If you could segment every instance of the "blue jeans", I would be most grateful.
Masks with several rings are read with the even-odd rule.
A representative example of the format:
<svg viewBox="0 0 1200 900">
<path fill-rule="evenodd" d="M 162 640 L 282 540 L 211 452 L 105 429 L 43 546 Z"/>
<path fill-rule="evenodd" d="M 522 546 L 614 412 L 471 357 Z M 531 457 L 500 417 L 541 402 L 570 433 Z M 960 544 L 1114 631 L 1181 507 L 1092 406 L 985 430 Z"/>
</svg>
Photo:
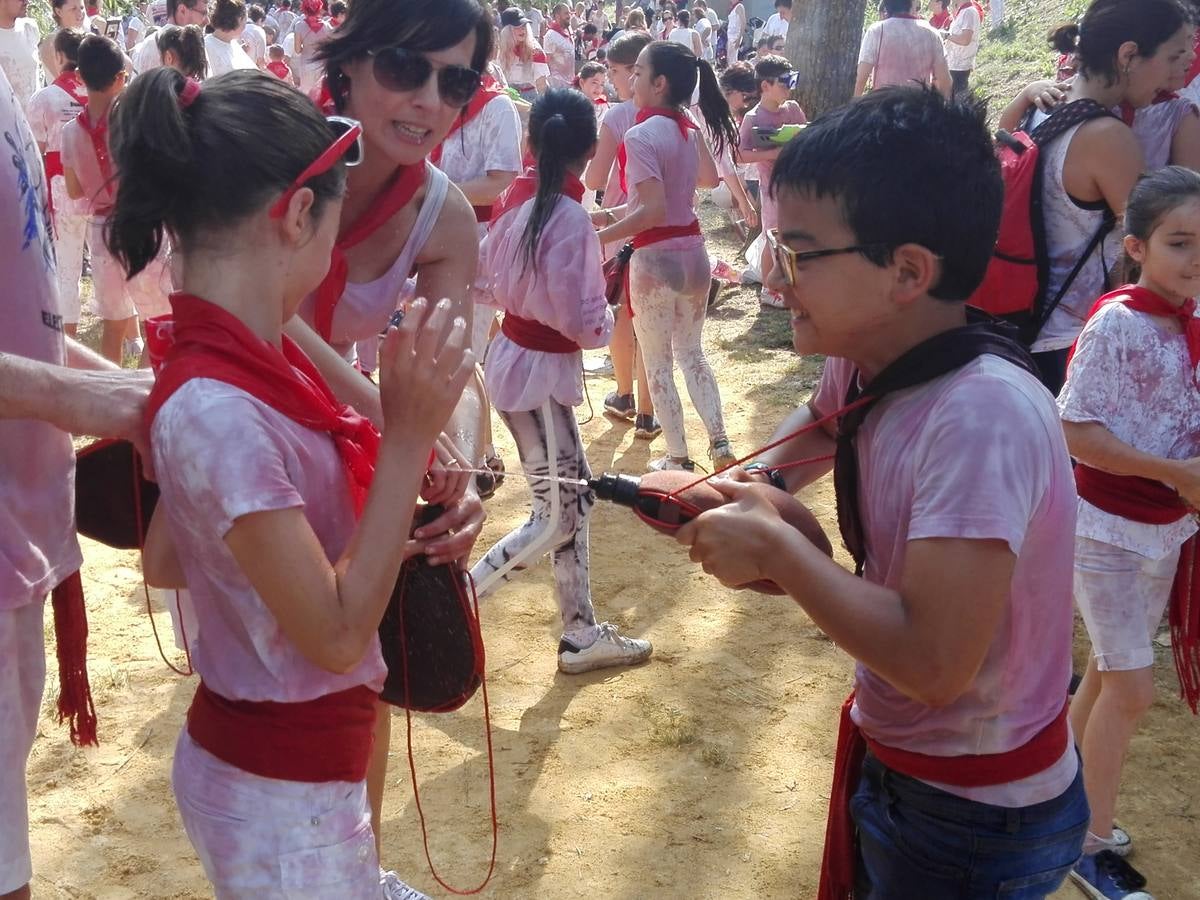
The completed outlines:
<svg viewBox="0 0 1200 900">
<path fill-rule="evenodd" d="M 1058 798 L 1025 808 L 1011 809 L 965 800 L 889 769 L 868 753 L 851 807 L 860 838 L 855 900 L 906 900 L 917 897 L 927 900 L 1001 898 L 1015 900 L 1046 897 L 1062 883 L 1080 855 L 1089 820 L 1089 811 L 1080 771 L 1072 785 Z"/>
</svg>

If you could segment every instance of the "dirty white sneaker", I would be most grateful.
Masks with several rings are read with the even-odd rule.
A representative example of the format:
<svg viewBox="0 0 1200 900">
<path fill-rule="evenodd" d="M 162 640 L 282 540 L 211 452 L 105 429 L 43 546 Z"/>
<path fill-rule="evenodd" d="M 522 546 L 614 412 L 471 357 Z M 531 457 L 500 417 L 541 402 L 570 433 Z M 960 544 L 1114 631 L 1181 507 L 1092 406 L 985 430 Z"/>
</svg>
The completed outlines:
<svg viewBox="0 0 1200 900">
<path fill-rule="evenodd" d="M 650 462 L 648 467 L 650 471 L 674 471 L 679 470 L 692 472 L 695 471 L 695 462 L 689 458 L 680 459 L 668 456 L 661 459 Z"/>
<path fill-rule="evenodd" d="M 385 871 L 380 869 L 380 879 L 383 900 L 431 900 L 431 898 L 403 882 L 394 871 Z"/>
<path fill-rule="evenodd" d="M 564 639 L 560 641 L 558 657 L 558 669 L 565 674 L 577 674 L 602 668 L 633 665 L 643 662 L 651 656 L 653 648 L 649 641 L 621 636 L 614 625 L 607 623 L 600 623 L 600 636 L 588 647 L 578 648 Z"/>
<path fill-rule="evenodd" d="M 726 439 L 722 439 L 712 443 L 709 451 L 709 455 L 714 467 L 714 471 L 720 471 L 729 467 L 737 463 L 737 456 L 733 451 L 730 442 Z"/>
</svg>

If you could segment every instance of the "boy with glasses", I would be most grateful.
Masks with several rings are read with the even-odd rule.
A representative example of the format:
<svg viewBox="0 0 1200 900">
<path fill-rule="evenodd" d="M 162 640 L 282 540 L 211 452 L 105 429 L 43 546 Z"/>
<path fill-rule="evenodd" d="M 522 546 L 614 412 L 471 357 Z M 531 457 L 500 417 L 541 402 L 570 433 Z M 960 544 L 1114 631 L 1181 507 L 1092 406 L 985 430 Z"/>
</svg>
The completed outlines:
<svg viewBox="0 0 1200 900">
<path fill-rule="evenodd" d="M 983 117 L 974 107 L 949 104 L 933 90 L 888 87 L 822 117 L 790 143 L 776 162 L 771 187 L 779 204 L 774 285 L 787 299 L 796 351 L 828 356 L 816 394 L 779 427 L 781 446 L 764 454 L 739 481 L 768 481 L 795 491 L 834 468 L 840 529 L 861 579 L 841 568 L 781 520 L 757 484 L 713 481 L 731 502 L 700 516 L 677 534 L 696 560 L 728 586 L 773 579 L 829 637 L 857 660 L 855 692 L 843 709 L 820 896 L 1044 897 L 1057 888 L 1079 855 L 1089 815 L 1066 713 L 1066 690 L 1071 661 L 1073 540 L 1076 500 L 1070 462 L 1053 397 L 1040 385 L 1029 355 L 996 326 L 969 321 L 965 302 L 983 278 L 998 229 L 1003 187 Z M 926 165 L 935 156 L 951 169 Z"/>
</svg>

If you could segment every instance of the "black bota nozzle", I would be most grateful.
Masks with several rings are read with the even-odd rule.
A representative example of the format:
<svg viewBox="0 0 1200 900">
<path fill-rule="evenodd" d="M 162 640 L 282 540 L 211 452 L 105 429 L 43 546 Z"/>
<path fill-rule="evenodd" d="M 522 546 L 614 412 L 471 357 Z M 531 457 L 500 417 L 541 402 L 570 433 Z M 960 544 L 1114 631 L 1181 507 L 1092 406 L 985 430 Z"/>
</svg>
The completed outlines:
<svg viewBox="0 0 1200 900">
<path fill-rule="evenodd" d="M 605 473 L 600 476 L 589 481 L 589 486 L 595 493 L 598 499 L 605 500 L 634 509 L 637 505 L 640 482 L 639 477 L 616 473 Z"/>
</svg>

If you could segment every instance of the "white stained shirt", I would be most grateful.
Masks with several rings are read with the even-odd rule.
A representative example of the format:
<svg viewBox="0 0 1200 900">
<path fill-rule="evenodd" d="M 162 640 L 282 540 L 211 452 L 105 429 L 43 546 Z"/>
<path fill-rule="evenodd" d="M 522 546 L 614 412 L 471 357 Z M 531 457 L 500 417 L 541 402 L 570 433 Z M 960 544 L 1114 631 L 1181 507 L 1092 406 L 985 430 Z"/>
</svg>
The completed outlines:
<svg viewBox="0 0 1200 900">
<path fill-rule="evenodd" d="M 949 41 L 945 41 L 945 51 L 948 68 L 952 71 L 969 71 L 973 69 L 979 46 L 981 23 L 979 14 L 973 5 L 968 4 L 955 15 L 949 30 L 950 36 L 957 36 L 969 31 L 973 32 L 971 42 L 967 45 L 961 45 Z"/>
<path fill-rule="evenodd" d="M 522 130 L 520 118 L 513 100 L 506 95 L 500 95 L 489 101 L 475 118 L 444 140 L 439 166 L 454 183 L 461 184 L 482 177 L 488 172 L 507 172 L 520 173 L 522 168 L 521 147 Z"/>
<path fill-rule="evenodd" d="M 677 43 L 696 53 L 697 56 L 701 56 L 703 51 L 703 45 L 700 40 L 698 32 L 691 28 L 675 27 L 666 38 L 669 42 Z M 697 48 L 700 48 L 700 52 L 697 52 Z"/>
<path fill-rule="evenodd" d="M 267 54 L 266 34 L 264 29 L 256 23 L 247 21 L 245 28 L 240 40 L 246 44 L 247 53 L 257 67 L 260 58 L 265 66 Z"/>
<path fill-rule="evenodd" d="M 769 36 L 781 36 L 786 38 L 789 29 L 790 21 L 785 19 L 778 12 L 771 15 L 768 19 L 761 34 L 762 37 Z"/>
<path fill-rule="evenodd" d="M 134 48 L 131 54 L 131 58 L 135 69 L 138 74 L 142 74 L 162 66 L 162 57 L 157 45 L 157 31 L 142 39 Z"/>
<path fill-rule="evenodd" d="M 705 16 L 698 17 L 695 29 L 700 36 L 703 53 L 703 58 L 711 62 L 714 58 L 713 36 L 714 32 L 713 27 Z"/>
<path fill-rule="evenodd" d="M 747 21 L 747 14 L 744 4 L 740 2 L 730 10 L 727 22 L 727 33 L 729 44 L 731 45 L 740 40 L 745 33 Z"/>
<path fill-rule="evenodd" d="M 545 18 L 541 11 L 535 8 L 530 8 L 525 17 L 530 21 L 531 25 L 535 30 L 533 36 L 540 41 L 541 36 L 544 29 L 544 24 Z"/>
<path fill-rule="evenodd" d="M 18 18 L 11 29 L 0 28 L 0 64 L 23 111 L 27 111 L 28 103 L 39 86 L 39 72 L 40 66 L 38 54 L 39 32 L 35 21 L 28 18 Z"/>
<path fill-rule="evenodd" d="M 242 47 L 238 39 L 227 42 L 218 37 L 214 34 L 205 35 L 205 49 L 208 65 L 207 77 L 212 78 L 231 71 L 241 69 L 257 69 L 256 65 Z"/>
<path fill-rule="evenodd" d="M 548 29 L 543 40 L 543 46 L 550 72 L 549 81 L 549 86 L 561 88 L 570 87 L 575 76 L 575 46 L 573 41 L 553 29 Z"/>
<path fill-rule="evenodd" d="M 1132 310 L 1120 302 L 1109 302 L 1091 318 L 1080 335 L 1058 404 L 1064 422 L 1098 423 L 1123 442 L 1143 452 L 1165 459 L 1188 459 L 1200 455 L 1200 392 L 1195 385 L 1186 338 L 1181 332 L 1175 332 L 1150 315 Z M 1163 559 L 1197 531 L 1195 517 L 1188 515 L 1176 522 L 1160 525 L 1141 523 L 1104 512 L 1080 498 L 1075 534 L 1125 549 L 1149 559 Z"/>
<path fill-rule="evenodd" d="M 68 93 L 57 85 L 53 83 L 35 92 L 28 105 L 27 116 L 31 130 L 36 141 L 45 146 L 47 152 L 61 152 L 63 127 L 70 121 L 77 118 L 83 107 Z"/>
</svg>

